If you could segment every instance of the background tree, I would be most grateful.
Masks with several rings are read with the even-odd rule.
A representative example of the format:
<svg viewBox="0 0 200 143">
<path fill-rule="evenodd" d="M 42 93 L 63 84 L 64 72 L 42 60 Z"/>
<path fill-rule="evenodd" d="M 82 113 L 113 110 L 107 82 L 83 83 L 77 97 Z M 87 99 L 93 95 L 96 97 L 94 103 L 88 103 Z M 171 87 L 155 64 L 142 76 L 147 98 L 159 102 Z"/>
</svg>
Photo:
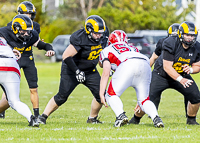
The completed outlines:
<svg viewBox="0 0 200 143">
<path fill-rule="evenodd" d="M 118 0 L 114 0 L 116 1 L 112 1 L 112 3 L 97 9 L 92 9 L 89 13 L 89 15 L 95 14 L 99 14 L 106 22 L 106 23 L 112 32 L 115 29 L 122 29 L 127 32 L 133 32 L 138 29 L 142 30 L 143 29 L 166 29 L 173 23 L 180 23 L 179 19 L 180 19 L 181 15 L 177 16 L 175 15 L 176 11 L 176 7 L 172 6 L 171 3 L 175 0 L 168 0 L 168 4 L 164 5 L 165 0 L 144 0 L 140 1 L 136 0 L 124 0 L 122 1 Z"/>
</svg>

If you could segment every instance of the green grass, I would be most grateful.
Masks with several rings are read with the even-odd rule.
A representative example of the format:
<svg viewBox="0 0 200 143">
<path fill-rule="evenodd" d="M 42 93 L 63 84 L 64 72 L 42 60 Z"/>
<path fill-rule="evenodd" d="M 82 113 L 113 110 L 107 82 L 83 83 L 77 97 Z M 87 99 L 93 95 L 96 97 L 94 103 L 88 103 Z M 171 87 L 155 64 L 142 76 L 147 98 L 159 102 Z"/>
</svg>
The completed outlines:
<svg viewBox="0 0 200 143">
<path fill-rule="evenodd" d="M 190 141 L 199 142 L 200 140 L 200 133 L 199 126 L 192 126 L 186 125 L 186 121 L 183 100 L 183 96 L 179 93 L 173 90 L 169 89 L 163 92 L 160 107 L 158 112 L 165 125 L 165 128 L 155 128 L 151 120 L 145 115 L 142 119 L 140 125 L 127 125 L 120 128 L 114 128 L 113 126 L 115 119 L 115 115 L 111 108 L 102 108 L 99 115 L 104 124 L 87 124 L 86 121 L 90 113 L 91 102 L 93 97 L 89 90 L 80 84 L 73 92 L 66 103 L 64 104 L 48 118 L 46 125 L 41 125 L 37 128 L 28 127 L 28 123 L 26 119 L 11 108 L 6 111 L 6 119 L 0 119 L 0 141 L 3 142 L 73 142 L 83 143 L 81 142 L 97 143 L 106 142 L 104 143 L 117 142 L 153 142 L 151 143 L 160 142 L 192 142 Z M 39 86 L 38 90 L 40 99 L 40 113 L 42 113 L 48 102 L 58 91 L 59 85 L 60 71 L 61 63 L 45 63 L 37 62 L 36 64 L 38 71 L 39 80 L 38 84 Z M 136 104 L 136 97 L 135 92 L 132 88 L 128 88 L 121 97 L 126 113 L 130 120 L 134 113 L 133 110 Z M 20 99 L 29 106 L 32 112 L 32 105 L 30 99 L 30 95 L 27 83 L 22 72 L 20 96 Z M 193 76 L 199 86 L 200 86 L 200 74 Z M 200 122 L 199 113 L 197 116 L 197 121 Z"/>
</svg>

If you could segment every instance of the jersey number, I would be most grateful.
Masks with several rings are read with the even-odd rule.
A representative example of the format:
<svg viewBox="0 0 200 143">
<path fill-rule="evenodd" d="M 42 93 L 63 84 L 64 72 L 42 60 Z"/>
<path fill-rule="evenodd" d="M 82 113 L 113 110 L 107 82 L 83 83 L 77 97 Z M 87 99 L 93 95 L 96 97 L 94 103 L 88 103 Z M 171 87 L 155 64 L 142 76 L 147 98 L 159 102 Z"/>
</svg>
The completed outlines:
<svg viewBox="0 0 200 143">
<path fill-rule="evenodd" d="M 183 71 L 183 67 L 182 69 L 183 64 L 179 62 L 178 62 L 174 64 L 173 63 L 173 67 L 178 73 L 182 73 Z M 184 65 L 185 65 L 185 64 L 184 63 Z"/>
<path fill-rule="evenodd" d="M 99 53 L 103 50 L 101 49 L 97 50 L 99 51 L 91 51 L 89 55 L 88 60 L 94 60 L 98 58 L 99 57 Z"/>
<path fill-rule="evenodd" d="M 120 54 L 127 51 L 131 51 L 131 49 L 125 46 L 123 45 L 125 44 L 115 44 L 117 45 L 113 45 L 113 48 Z"/>
</svg>

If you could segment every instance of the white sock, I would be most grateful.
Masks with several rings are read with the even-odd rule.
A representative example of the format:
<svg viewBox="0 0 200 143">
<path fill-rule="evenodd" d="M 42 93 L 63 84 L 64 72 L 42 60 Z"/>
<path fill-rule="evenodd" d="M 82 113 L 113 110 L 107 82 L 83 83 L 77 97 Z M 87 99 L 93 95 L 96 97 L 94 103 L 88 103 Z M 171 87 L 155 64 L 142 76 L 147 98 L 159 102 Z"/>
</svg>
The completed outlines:
<svg viewBox="0 0 200 143">
<path fill-rule="evenodd" d="M 112 109 L 116 115 L 117 118 L 121 113 L 125 112 L 124 111 L 123 108 L 123 104 L 121 100 L 118 96 L 112 96 L 108 98 L 110 100 L 108 101 L 109 103 L 108 102 L 109 105 Z"/>
<path fill-rule="evenodd" d="M 149 100 L 148 100 L 144 102 L 143 106 L 144 112 L 150 116 L 152 120 L 156 117 L 156 114 L 158 117 L 158 113 L 156 108 L 153 102 Z"/>
</svg>

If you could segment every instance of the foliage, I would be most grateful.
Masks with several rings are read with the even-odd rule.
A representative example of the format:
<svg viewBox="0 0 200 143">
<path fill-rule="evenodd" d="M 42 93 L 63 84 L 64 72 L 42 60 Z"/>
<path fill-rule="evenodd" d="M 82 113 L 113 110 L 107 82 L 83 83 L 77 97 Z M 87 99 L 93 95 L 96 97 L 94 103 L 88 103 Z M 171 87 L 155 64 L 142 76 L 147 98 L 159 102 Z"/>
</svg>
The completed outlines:
<svg viewBox="0 0 200 143">
<path fill-rule="evenodd" d="M 0 17 L 1 21 L 0 23 L 0 27 L 3 27 L 7 25 L 7 23 L 8 23 L 13 20 L 11 19 L 15 17 L 14 16 L 18 13 L 16 13 L 17 10 L 16 5 L 20 4 L 18 3 L 14 3 L 6 2 L 2 2 L 4 3 L 0 3 Z"/>
<path fill-rule="evenodd" d="M 108 4 L 105 6 L 101 8 L 97 9 L 92 9 L 89 13 L 89 15 L 94 14 L 99 14 L 103 18 L 110 29 L 112 31 L 116 29 L 122 29 L 126 32 L 133 32 L 137 29 L 152 29 L 150 30 L 159 29 L 168 29 L 168 26 L 172 24 L 173 23 L 179 23 L 179 17 L 175 15 L 176 9 L 177 8 L 170 5 L 174 0 L 168 0 L 169 4 L 168 5 L 163 5 L 164 0 L 145 0 L 141 1 L 135 0 L 122 0 L 124 1 L 117 0 L 113 0 L 113 4 Z"/>
<path fill-rule="evenodd" d="M 80 26 L 82 22 L 78 21 L 63 19 L 57 19 L 53 21 L 49 24 L 43 27 L 42 28 L 40 35 L 41 40 L 42 39 L 44 39 L 45 42 L 50 43 L 52 42 L 54 38 L 58 35 L 71 34 L 77 30 L 79 26 L 79 30 L 80 28 Z"/>
</svg>

